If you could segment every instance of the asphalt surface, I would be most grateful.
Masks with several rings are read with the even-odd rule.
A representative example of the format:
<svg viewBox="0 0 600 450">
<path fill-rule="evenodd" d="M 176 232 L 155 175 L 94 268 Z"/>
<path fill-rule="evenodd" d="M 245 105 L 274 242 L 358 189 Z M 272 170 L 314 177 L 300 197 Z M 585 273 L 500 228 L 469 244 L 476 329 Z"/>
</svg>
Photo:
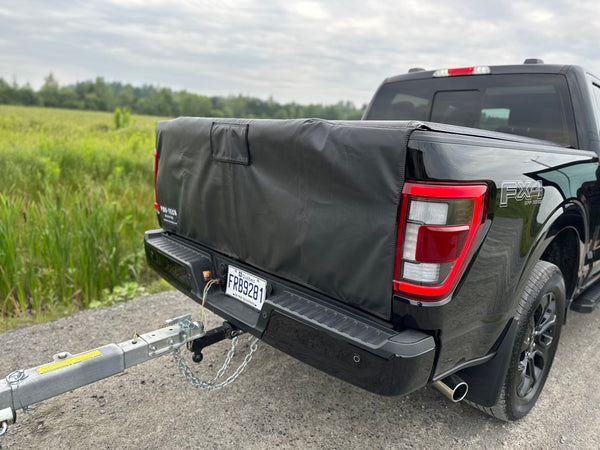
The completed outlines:
<svg viewBox="0 0 600 450">
<path fill-rule="evenodd" d="M 121 374 L 38 404 L 32 414 L 19 413 L 18 420 L 0 440 L 1 448 L 140 449 L 165 448 L 199 449 L 242 448 L 252 449 L 275 448 L 455 448 L 600 449 L 600 351 L 600 310 L 588 315 L 570 314 L 548 382 L 534 410 L 524 419 L 515 423 L 502 423 L 462 403 L 452 404 L 432 388 L 425 388 L 404 397 L 383 397 L 369 393 L 326 375 L 262 343 L 242 376 L 225 389 L 212 392 L 198 392 L 179 373 L 170 355 L 127 370 Z M 75 354 L 109 343 L 126 341 L 135 331 L 143 333 L 160 327 L 164 320 L 188 312 L 200 318 L 200 306 L 178 293 L 168 292 L 134 300 L 117 306 L 82 312 L 71 317 L 44 324 L 0 334 L 0 376 L 4 377 L 15 369 L 32 367 L 49 362 L 54 354 L 65 350 Z M 225 358 L 230 345 L 227 340 L 207 349 L 202 363 L 193 367 L 200 378 L 212 378 Z M 248 349 L 245 337 L 239 346 L 242 354 L 235 357 L 232 364 L 238 366 Z M 208 328 L 220 325 L 220 319 L 209 313 L 207 319 Z"/>
</svg>

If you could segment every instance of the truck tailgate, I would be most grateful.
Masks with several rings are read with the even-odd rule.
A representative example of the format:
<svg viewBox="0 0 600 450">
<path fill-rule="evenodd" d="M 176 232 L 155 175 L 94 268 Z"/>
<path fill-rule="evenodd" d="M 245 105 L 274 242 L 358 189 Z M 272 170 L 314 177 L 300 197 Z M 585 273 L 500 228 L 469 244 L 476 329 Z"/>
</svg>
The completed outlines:
<svg viewBox="0 0 600 450">
<path fill-rule="evenodd" d="M 391 314 L 392 282 L 396 249 L 398 208 L 404 179 L 404 168 L 408 136 L 419 124 L 408 122 L 332 122 L 314 119 L 292 120 L 261 120 L 182 118 L 158 123 L 156 135 L 158 165 L 157 174 L 157 195 L 160 225 L 165 229 L 262 270 L 299 284 L 387 320 Z"/>
</svg>

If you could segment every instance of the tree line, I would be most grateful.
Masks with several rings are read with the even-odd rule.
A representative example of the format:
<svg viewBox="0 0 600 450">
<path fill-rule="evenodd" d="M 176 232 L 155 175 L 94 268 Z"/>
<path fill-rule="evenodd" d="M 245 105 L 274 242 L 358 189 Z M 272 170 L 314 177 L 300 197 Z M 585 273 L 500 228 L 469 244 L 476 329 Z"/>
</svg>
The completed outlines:
<svg viewBox="0 0 600 450">
<path fill-rule="evenodd" d="M 270 98 L 266 100 L 241 95 L 224 97 L 220 96 L 209 97 L 188 92 L 184 90 L 175 92 L 168 88 L 145 85 L 138 87 L 118 82 L 106 82 L 102 77 L 61 87 L 51 72 L 45 79 L 42 87 L 36 92 L 28 82 L 20 86 L 14 81 L 10 84 L 0 77 L 0 104 L 4 104 L 104 111 L 113 111 L 117 108 L 130 110 L 132 113 L 172 117 L 183 116 L 265 118 L 283 119 L 315 117 L 333 120 L 359 120 L 366 106 L 358 108 L 351 102 L 339 102 L 334 105 L 311 104 L 303 105 L 292 103 L 281 104 Z"/>
</svg>

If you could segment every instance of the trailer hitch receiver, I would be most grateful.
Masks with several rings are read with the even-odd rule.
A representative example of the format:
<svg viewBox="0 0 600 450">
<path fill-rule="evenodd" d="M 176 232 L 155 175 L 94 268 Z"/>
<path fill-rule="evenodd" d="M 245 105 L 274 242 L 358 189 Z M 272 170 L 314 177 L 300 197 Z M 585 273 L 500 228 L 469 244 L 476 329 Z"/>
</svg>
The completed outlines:
<svg viewBox="0 0 600 450">
<path fill-rule="evenodd" d="M 187 349 L 194 353 L 192 358 L 194 362 L 199 363 L 203 360 L 203 355 L 202 353 L 203 349 L 216 343 L 226 339 L 231 339 L 243 333 L 243 331 L 236 328 L 228 322 L 224 322 L 222 326 L 208 331 L 201 337 L 187 343 Z"/>
</svg>

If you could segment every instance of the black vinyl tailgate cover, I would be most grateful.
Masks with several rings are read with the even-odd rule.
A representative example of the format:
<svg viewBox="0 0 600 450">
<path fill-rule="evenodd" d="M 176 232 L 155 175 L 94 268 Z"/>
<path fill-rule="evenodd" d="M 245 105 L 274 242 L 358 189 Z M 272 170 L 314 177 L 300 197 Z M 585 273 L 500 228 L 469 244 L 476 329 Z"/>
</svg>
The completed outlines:
<svg viewBox="0 0 600 450">
<path fill-rule="evenodd" d="M 391 313 L 392 282 L 397 234 L 397 216 L 403 183 L 407 142 L 411 132 L 421 125 L 417 122 L 334 122 L 315 119 L 283 120 L 181 118 L 157 123 L 156 140 L 158 159 L 157 190 L 161 227 L 265 271 L 303 285 L 388 320 Z"/>
</svg>

